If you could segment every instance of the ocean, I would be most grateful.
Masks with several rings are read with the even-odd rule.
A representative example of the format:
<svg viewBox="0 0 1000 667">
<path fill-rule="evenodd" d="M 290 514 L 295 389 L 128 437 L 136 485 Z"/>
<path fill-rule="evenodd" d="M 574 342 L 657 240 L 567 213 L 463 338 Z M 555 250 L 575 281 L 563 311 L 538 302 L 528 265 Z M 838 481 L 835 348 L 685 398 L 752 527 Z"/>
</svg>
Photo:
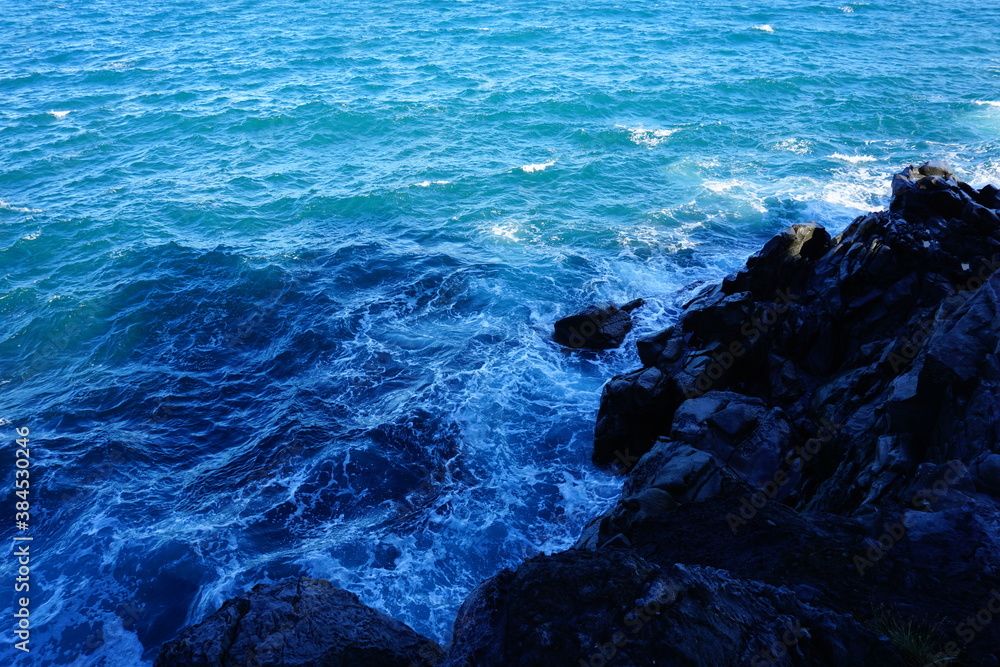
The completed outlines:
<svg viewBox="0 0 1000 667">
<path fill-rule="evenodd" d="M 443 644 L 464 596 L 480 581 L 531 556 L 569 548 L 587 522 L 616 500 L 622 480 L 590 464 L 593 423 L 604 381 L 639 364 L 633 341 L 670 325 L 697 284 L 720 279 L 790 223 L 816 221 L 839 233 L 856 215 L 886 206 L 891 175 L 908 164 L 943 158 L 973 185 L 1000 182 L 1000 5 L 982 0 L 947 5 L 881 0 L 859 3 L 618 2 L 302 1 L 20 3 L 0 1 L 0 404 L 7 541 L 30 535 L 30 654 L 17 651 L 11 616 L 0 650 L 8 665 L 149 665 L 160 644 L 255 584 L 297 575 L 325 578 Z M 560 350 L 549 338 L 554 321 L 590 303 L 647 300 L 624 347 L 600 354 Z M 30 494 L 15 497 L 17 429 L 30 429 Z M 17 565 L 10 555 L 0 568 L 12 604 Z M 26 529 L 14 523 L 16 502 L 31 504 Z"/>
</svg>

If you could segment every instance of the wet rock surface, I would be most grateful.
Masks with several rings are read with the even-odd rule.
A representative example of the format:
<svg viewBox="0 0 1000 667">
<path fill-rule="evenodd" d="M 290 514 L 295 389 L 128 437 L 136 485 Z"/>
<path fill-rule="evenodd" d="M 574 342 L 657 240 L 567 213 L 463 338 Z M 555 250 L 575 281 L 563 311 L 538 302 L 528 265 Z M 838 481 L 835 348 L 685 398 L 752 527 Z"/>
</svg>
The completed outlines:
<svg viewBox="0 0 1000 667">
<path fill-rule="evenodd" d="M 164 645 L 155 663 L 156 667 L 209 665 L 232 666 L 312 666 L 345 667 L 357 665 L 371 665 L 375 667 L 405 667 L 437 664 L 443 652 L 435 643 L 421 636 L 402 623 L 361 603 L 354 594 L 335 587 L 326 580 L 295 579 L 275 584 L 259 585 L 247 593 L 226 602 L 221 609 L 201 623 L 184 629 L 177 638 Z"/>
<path fill-rule="evenodd" d="M 996 187 L 974 188 L 958 180 L 946 165 L 930 162 L 895 175 L 890 209 L 860 217 L 834 238 L 818 225 L 796 225 L 771 240 L 736 273 L 696 293 L 673 326 L 636 344 L 643 367 L 610 380 L 603 390 L 592 459 L 626 474 L 619 503 L 589 524 L 573 550 L 526 563 L 487 582 L 466 602 L 446 664 L 703 665 L 849 665 L 1000 664 L 1000 290 L 1000 201 Z M 656 613 L 645 607 L 655 587 L 676 590 Z M 565 598 L 572 587 L 586 587 L 606 605 Z M 625 614 L 638 608 L 650 613 L 634 635 Z"/>
<path fill-rule="evenodd" d="M 629 313 L 645 304 L 642 299 L 636 299 L 620 307 L 610 303 L 590 306 L 579 313 L 558 320 L 554 326 L 553 340 L 561 345 L 571 348 L 580 348 L 601 350 L 619 347 L 633 327 L 632 319 Z"/>
<path fill-rule="evenodd" d="M 693 665 L 768 664 L 768 658 L 801 665 L 889 664 L 896 654 L 890 642 L 874 635 L 849 617 L 801 602 L 791 590 L 737 579 L 724 571 L 709 567 L 678 565 L 662 569 L 632 551 L 609 548 L 595 552 L 571 551 L 529 560 L 513 572 L 505 572 L 477 589 L 467 600 L 456 623 L 454 644 L 443 665 L 451 667 L 518 665 L 571 665 L 588 664 L 645 665 Z"/>
<path fill-rule="evenodd" d="M 642 367 L 609 380 L 602 392 L 592 460 L 625 474 L 620 501 L 588 524 L 573 550 L 532 558 L 483 582 L 463 603 L 443 664 L 452 667 L 479 665 L 1000 665 L 1000 273 L 1000 192 L 991 185 L 975 190 L 938 162 L 907 168 L 893 178 L 890 209 L 859 217 L 835 238 L 818 225 L 796 225 L 769 241 L 740 271 L 695 293 L 676 322 L 637 343 Z M 272 636 L 284 636 L 302 625 L 284 607 L 260 624 L 237 622 L 248 599 L 275 593 L 255 590 L 166 646 L 158 664 L 229 664 L 230 655 L 268 655 Z M 384 621 L 353 621 L 350 613 L 333 614 L 338 623 L 360 627 L 326 635 L 316 628 L 303 641 L 313 656 L 328 642 L 340 656 L 353 641 L 373 651 L 380 640 L 400 656 L 419 649 L 427 665 L 439 659 L 436 645 Z M 605 305 L 560 322 L 565 342 L 587 321 L 594 326 L 586 347 L 618 346 L 631 326 L 626 309 Z"/>
</svg>

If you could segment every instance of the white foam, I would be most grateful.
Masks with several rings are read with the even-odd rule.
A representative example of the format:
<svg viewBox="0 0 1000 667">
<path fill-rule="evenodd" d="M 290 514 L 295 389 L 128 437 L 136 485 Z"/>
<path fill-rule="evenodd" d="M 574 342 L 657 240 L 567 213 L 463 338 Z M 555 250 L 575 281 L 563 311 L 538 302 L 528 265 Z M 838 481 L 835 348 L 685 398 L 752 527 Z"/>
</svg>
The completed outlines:
<svg viewBox="0 0 1000 667">
<path fill-rule="evenodd" d="M 962 180 L 967 182 L 974 187 L 980 188 L 988 184 L 996 186 L 1000 186 L 1000 161 L 987 159 L 960 170 L 959 176 Z M 952 159 L 952 164 L 959 164 L 962 156 L 955 155 Z"/>
<path fill-rule="evenodd" d="M 517 241 L 516 233 L 520 230 L 515 224 L 497 224 L 492 227 L 490 231 L 494 235 L 514 241 Z"/>
<path fill-rule="evenodd" d="M 694 238 L 692 232 L 705 226 L 703 221 L 694 221 L 666 228 L 643 225 L 633 227 L 617 233 L 619 244 L 627 248 L 638 246 L 651 248 L 659 254 L 671 255 L 681 251 L 695 248 L 702 243 Z"/>
<path fill-rule="evenodd" d="M 877 157 L 866 155 L 857 155 L 851 156 L 839 153 L 832 153 L 829 157 L 833 159 L 839 159 L 854 164 L 873 162 L 877 161 Z"/>
<path fill-rule="evenodd" d="M 809 153 L 811 144 L 806 140 L 795 138 L 790 138 L 777 143 L 772 147 L 776 150 L 786 151 L 802 155 Z"/>
<path fill-rule="evenodd" d="M 117 615 L 105 612 L 100 612 L 102 633 L 99 637 L 101 642 L 98 648 L 89 657 L 92 662 L 86 663 L 95 665 L 100 664 L 109 667 L 143 667 L 153 665 L 152 661 L 143 660 L 142 656 L 144 648 L 139 640 L 135 631 L 124 628 L 122 621 Z"/>
<path fill-rule="evenodd" d="M 21 240 L 26 240 L 30 241 L 35 240 L 40 236 L 40 230 L 36 230 L 36 231 L 27 235 L 21 237 L 20 236 Z"/>
<path fill-rule="evenodd" d="M 767 24 L 762 24 L 760 25 L 756 25 L 752 26 L 752 29 L 768 33 L 774 33 L 775 31 L 771 25 Z"/>
<path fill-rule="evenodd" d="M 739 187 L 744 184 L 738 179 L 729 179 L 727 180 L 706 180 L 703 184 L 705 187 L 713 192 L 722 193 L 735 187 Z"/>
<path fill-rule="evenodd" d="M 0 199 L 0 210 L 9 210 L 14 212 L 27 213 L 40 213 L 44 211 L 41 209 L 36 209 L 21 207 L 14 206 Z"/>
<path fill-rule="evenodd" d="M 974 100 L 972 103 L 981 106 L 1000 107 L 1000 101 L 980 100 Z"/>
<path fill-rule="evenodd" d="M 72 112 L 68 110 L 64 111 L 57 111 L 51 110 L 46 113 L 51 115 L 57 119 L 63 119 Z"/>
<path fill-rule="evenodd" d="M 641 126 L 633 128 L 630 128 L 623 125 L 616 125 L 617 128 L 625 129 L 629 133 L 629 137 L 632 142 L 638 145 L 643 145 L 651 149 L 659 145 L 672 135 L 678 131 L 678 129 L 648 129 Z"/>
<path fill-rule="evenodd" d="M 822 180 L 810 178 L 794 178 L 784 179 L 776 185 L 773 195 L 805 203 L 807 216 L 829 226 L 845 224 L 857 214 L 884 209 L 889 189 L 887 174 L 881 170 L 866 166 L 856 165 L 835 170 Z"/>
<path fill-rule="evenodd" d="M 555 164 L 555 160 L 545 163 L 528 164 L 520 167 L 519 168 L 526 173 L 532 173 L 542 171 Z"/>
<path fill-rule="evenodd" d="M 853 13 L 855 9 L 851 6 L 848 5 L 846 6 L 839 7 L 840 10 L 845 13 Z"/>
<path fill-rule="evenodd" d="M 451 181 L 445 180 L 438 180 L 432 181 L 426 180 L 415 184 L 413 184 L 417 187 L 429 187 L 432 185 L 443 185 L 452 183 Z"/>
</svg>

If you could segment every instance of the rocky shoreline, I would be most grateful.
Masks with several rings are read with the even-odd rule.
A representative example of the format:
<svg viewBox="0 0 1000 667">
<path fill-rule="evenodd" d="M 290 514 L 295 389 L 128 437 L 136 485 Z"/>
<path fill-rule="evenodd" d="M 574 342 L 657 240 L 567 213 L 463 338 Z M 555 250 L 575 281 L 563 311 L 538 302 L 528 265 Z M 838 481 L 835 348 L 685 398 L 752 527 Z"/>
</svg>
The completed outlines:
<svg viewBox="0 0 1000 667">
<path fill-rule="evenodd" d="M 591 665 L 1000 665 L 1000 273 L 1000 192 L 993 186 L 976 189 L 958 180 L 945 164 L 927 163 L 894 176 L 890 209 L 860 217 L 836 238 L 816 225 L 796 225 L 773 239 L 738 272 L 698 293 L 671 328 L 637 343 L 642 367 L 607 382 L 595 428 L 594 462 L 620 469 L 626 478 L 616 507 L 590 523 L 573 550 L 535 557 L 480 584 L 460 609 L 448 651 L 327 583 L 308 579 L 257 587 L 163 646 L 155 665 Z M 560 335 L 575 346 L 614 347 L 627 332 L 629 305 L 606 316 L 585 336 L 572 336 L 583 320 L 565 323 Z"/>
</svg>

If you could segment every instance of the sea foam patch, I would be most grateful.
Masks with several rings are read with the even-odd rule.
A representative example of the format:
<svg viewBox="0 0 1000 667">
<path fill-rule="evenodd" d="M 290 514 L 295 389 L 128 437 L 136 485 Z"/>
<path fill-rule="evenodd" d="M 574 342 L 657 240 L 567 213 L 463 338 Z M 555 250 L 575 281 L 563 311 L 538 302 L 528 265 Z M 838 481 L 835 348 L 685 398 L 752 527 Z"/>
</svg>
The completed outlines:
<svg viewBox="0 0 1000 667">
<path fill-rule="evenodd" d="M 811 149 L 811 143 L 807 140 L 793 137 L 788 139 L 783 140 L 777 143 L 773 146 L 774 150 L 785 151 L 801 155 L 804 155 L 809 153 Z"/>
<path fill-rule="evenodd" d="M 1 199 L 0 200 L 0 210 L 6 210 L 21 213 L 40 213 L 44 212 L 43 209 L 38 209 L 26 207 L 21 207 L 10 204 Z"/>
<path fill-rule="evenodd" d="M 661 144 L 678 131 L 678 129 L 667 129 L 645 128 L 641 126 L 635 127 L 629 127 L 622 125 L 616 125 L 616 127 L 625 130 L 629 135 L 629 139 L 634 143 L 651 149 Z"/>
<path fill-rule="evenodd" d="M 725 180 L 706 180 L 703 185 L 712 192 L 718 193 L 722 193 L 733 188 L 739 187 L 744 184 L 738 179 L 727 179 Z"/>
<path fill-rule="evenodd" d="M 845 161 L 854 164 L 868 163 L 877 161 L 876 157 L 868 155 L 847 155 L 835 152 L 829 156 L 830 158 Z"/>
<path fill-rule="evenodd" d="M 549 167 L 553 166 L 557 162 L 554 160 L 544 163 L 539 163 L 523 165 L 518 168 L 526 173 L 533 173 L 543 171 Z"/>
</svg>

